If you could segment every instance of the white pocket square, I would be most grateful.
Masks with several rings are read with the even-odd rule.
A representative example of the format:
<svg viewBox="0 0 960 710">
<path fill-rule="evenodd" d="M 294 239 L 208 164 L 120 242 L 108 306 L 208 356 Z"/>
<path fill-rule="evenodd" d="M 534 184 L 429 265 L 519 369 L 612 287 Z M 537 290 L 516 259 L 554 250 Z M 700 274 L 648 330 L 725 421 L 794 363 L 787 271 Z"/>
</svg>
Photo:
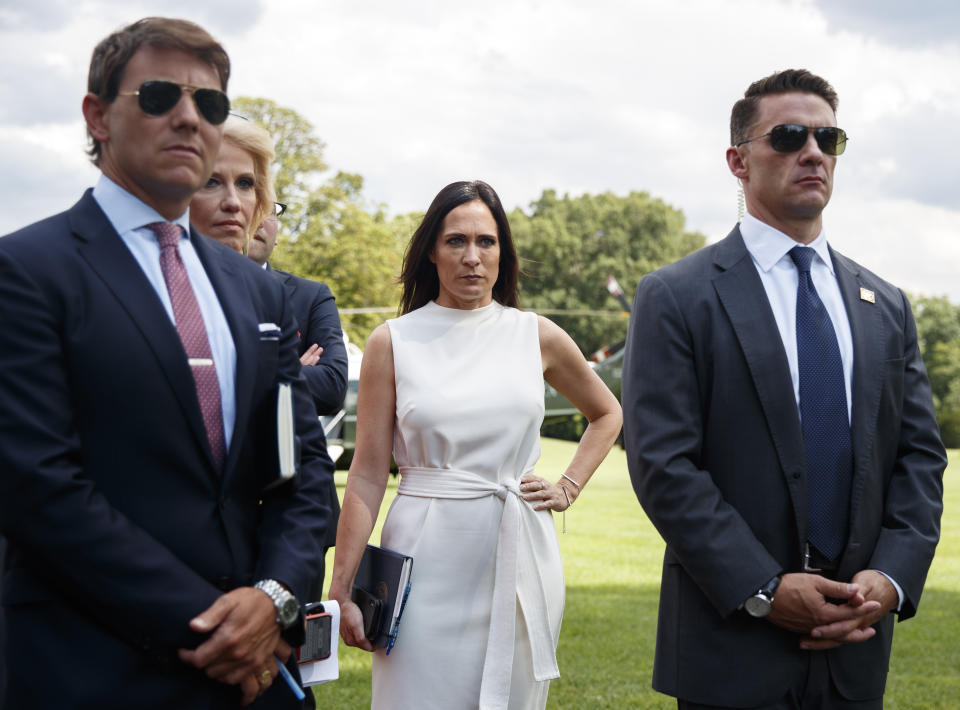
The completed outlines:
<svg viewBox="0 0 960 710">
<path fill-rule="evenodd" d="M 281 329 L 274 323 L 266 322 L 268 323 L 259 323 L 258 327 L 260 335 L 260 340 L 275 341 L 279 340 L 281 335 Z"/>
</svg>

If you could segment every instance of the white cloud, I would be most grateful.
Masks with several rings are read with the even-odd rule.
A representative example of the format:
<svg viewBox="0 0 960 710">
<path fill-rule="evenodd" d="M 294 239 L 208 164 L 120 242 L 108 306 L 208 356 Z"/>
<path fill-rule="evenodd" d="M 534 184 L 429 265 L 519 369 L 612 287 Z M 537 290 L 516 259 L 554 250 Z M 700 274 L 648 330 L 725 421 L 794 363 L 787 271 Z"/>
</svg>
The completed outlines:
<svg viewBox="0 0 960 710">
<path fill-rule="evenodd" d="M 893 44 L 922 47 L 933 44 L 954 45 L 960 41 L 956 29 L 960 23 L 960 6 L 953 0 L 915 0 L 911 3 L 900 0 L 816 0 L 816 4 L 833 24 L 840 26 L 854 27 L 861 31 Z"/>
<path fill-rule="evenodd" d="M 836 248 L 887 280 L 910 292 L 928 295 L 949 295 L 954 302 L 958 301 L 957 274 L 960 256 L 960 211 L 929 207 L 907 199 L 878 200 L 855 196 L 828 207 L 825 217 L 828 238 Z"/>
<path fill-rule="evenodd" d="M 120 25 L 146 14 L 178 14 L 200 22 L 225 44 L 234 64 L 231 94 L 269 97 L 306 115 L 326 144 L 330 166 L 364 175 L 369 197 L 396 212 L 423 210 L 443 184 L 475 176 L 493 183 L 507 205 L 527 206 L 545 187 L 568 193 L 644 190 L 685 211 L 689 226 L 715 239 L 725 235 L 735 220 L 736 192 L 724 161 L 730 107 L 751 81 L 778 69 L 803 66 L 828 78 L 841 94 L 839 122 L 852 136 L 825 224 L 839 247 L 911 289 L 945 292 L 960 302 L 960 286 L 934 273 L 958 262 L 950 234 L 957 227 L 960 150 L 952 140 L 960 113 L 960 49 L 933 26 L 942 16 L 912 24 L 939 41 L 935 44 L 893 42 L 886 30 L 901 21 L 884 2 L 874 18 L 867 4 L 856 8 L 858 22 L 813 0 L 686 0 L 681 3 L 617 0 L 491 0 L 482 4 L 452 4 L 440 1 L 274 0 L 269 3 L 138 0 L 125 4 L 85 0 L 69 5 L 43 0 L 50 21 L 13 28 L 0 12 L 0 66 L 6 67 L 0 95 L 0 131 L 9 136 L 10 126 L 82 135 L 79 112 L 89 54 L 95 42 Z M 8 159 L 0 188 L 24 208 L 0 217 L 0 233 L 70 204 L 91 179 L 83 161 L 81 145 L 52 152 L 22 142 Z M 894 238 L 889 225 L 912 230 L 910 242 Z M 54 161 L 63 160 L 63 175 L 50 179 Z M 41 196 L 24 192 L 49 183 Z M 910 5 L 922 17 L 924 2 Z"/>
</svg>

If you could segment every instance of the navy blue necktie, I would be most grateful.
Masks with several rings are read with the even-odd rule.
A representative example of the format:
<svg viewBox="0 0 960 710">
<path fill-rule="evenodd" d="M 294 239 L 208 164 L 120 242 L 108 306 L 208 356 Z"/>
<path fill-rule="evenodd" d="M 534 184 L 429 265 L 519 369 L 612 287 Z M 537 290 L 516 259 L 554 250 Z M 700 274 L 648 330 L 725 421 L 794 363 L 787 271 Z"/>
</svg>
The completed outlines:
<svg viewBox="0 0 960 710">
<path fill-rule="evenodd" d="M 816 254 L 815 249 L 797 246 L 789 252 L 799 272 L 796 313 L 796 326 L 801 424 L 807 464 L 808 540 L 818 551 L 831 560 L 836 559 L 842 551 L 846 540 L 852 470 L 852 449 L 843 366 L 837 339 L 830 317 L 816 291 L 810 273 L 811 263 Z"/>
</svg>

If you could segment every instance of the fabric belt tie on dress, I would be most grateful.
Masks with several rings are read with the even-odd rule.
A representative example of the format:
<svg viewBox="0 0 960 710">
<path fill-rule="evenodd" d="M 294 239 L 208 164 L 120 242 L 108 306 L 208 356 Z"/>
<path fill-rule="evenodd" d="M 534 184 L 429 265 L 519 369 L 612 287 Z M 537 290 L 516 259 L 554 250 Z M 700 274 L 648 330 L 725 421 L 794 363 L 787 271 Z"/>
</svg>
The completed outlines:
<svg viewBox="0 0 960 710">
<path fill-rule="evenodd" d="M 537 682 L 559 678 L 554 645 L 548 622 L 548 610 L 539 559 L 535 552 L 528 525 L 535 524 L 536 511 L 522 499 L 519 487 L 521 477 L 533 470 L 524 471 L 517 479 L 505 479 L 499 485 L 468 471 L 415 467 L 400 467 L 401 479 L 397 494 L 421 497 L 452 499 L 475 499 L 494 494 L 505 503 L 498 534 L 493 597 L 490 624 L 481 683 L 479 710 L 507 709 L 514 656 L 516 609 L 519 601 L 531 647 L 534 677 Z"/>
</svg>

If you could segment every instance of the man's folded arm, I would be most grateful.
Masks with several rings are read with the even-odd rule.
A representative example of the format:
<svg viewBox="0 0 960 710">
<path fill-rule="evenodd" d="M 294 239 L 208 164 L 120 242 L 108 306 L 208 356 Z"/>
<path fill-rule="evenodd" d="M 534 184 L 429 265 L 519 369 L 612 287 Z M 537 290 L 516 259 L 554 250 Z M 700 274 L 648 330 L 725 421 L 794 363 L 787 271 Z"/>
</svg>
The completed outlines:
<svg viewBox="0 0 960 710">
<path fill-rule="evenodd" d="M 329 288 L 324 284 L 315 284 L 317 288 L 312 301 L 307 332 L 311 340 L 307 346 L 317 343 L 323 347 L 323 353 L 316 365 L 303 368 L 303 373 L 315 404 L 317 413 L 324 415 L 334 414 L 342 407 L 347 389 L 348 359 L 343 338 L 341 324 L 334 297 Z"/>
</svg>

